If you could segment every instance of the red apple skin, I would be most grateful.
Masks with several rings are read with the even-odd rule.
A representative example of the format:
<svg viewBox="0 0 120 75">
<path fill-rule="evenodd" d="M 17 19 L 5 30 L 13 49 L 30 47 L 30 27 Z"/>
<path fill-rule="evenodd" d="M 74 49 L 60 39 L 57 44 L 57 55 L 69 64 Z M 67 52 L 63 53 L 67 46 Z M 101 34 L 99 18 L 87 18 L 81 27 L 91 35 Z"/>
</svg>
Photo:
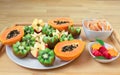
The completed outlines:
<svg viewBox="0 0 120 75">
<path fill-rule="evenodd" d="M 45 48 L 48 48 L 48 44 L 45 44 Z"/>
<path fill-rule="evenodd" d="M 38 34 L 43 30 L 38 31 L 35 29 L 33 30 Z"/>
</svg>

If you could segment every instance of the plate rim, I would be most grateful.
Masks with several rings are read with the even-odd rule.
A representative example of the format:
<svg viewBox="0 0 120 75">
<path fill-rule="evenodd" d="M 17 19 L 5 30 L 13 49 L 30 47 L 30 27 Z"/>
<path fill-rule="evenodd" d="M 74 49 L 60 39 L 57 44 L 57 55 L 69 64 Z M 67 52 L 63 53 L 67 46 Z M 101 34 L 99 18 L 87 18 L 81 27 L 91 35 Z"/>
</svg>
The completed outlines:
<svg viewBox="0 0 120 75">
<path fill-rule="evenodd" d="M 5 47 L 7 56 L 8 56 L 11 61 L 12 59 L 12 63 L 13 62 L 16 64 L 25 68 L 31 69 L 42 70 L 46 70 L 58 68 L 66 65 L 72 62 L 74 59 L 66 62 L 64 61 L 62 61 L 66 63 L 56 66 L 55 64 L 55 67 L 51 66 L 49 67 L 43 66 L 47 68 L 37 68 L 25 65 L 21 64 L 23 63 L 18 63 L 17 60 L 16 62 L 14 58 L 13 60 L 13 56 L 12 58 L 11 53 L 9 53 L 8 48 L 13 48 L 7 45 Z M 12 55 L 14 55 L 16 57 L 13 53 L 11 49 Z M 21 60 L 19 57 L 18 60 Z M 36 58 L 36 60 L 37 60 L 37 59 Z M 41 64 L 41 63 L 40 62 L 40 64 Z"/>
</svg>

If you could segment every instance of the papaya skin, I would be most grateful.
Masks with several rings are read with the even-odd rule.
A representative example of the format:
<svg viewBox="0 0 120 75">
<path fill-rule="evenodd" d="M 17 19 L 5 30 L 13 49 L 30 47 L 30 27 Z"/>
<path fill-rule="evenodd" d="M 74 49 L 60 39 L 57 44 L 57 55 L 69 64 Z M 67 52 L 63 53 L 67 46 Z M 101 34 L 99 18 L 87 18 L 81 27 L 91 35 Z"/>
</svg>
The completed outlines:
<svg viewBox="0 0 120 75">
<path fill-rule="evenodd" d="M 2 32 L 0 36 L 0 42 L 1 40 L 2 44 L 7 45 L 11 45 L 17 42 L 18 40 L 19 42 L 24 35 L 24 30 L 23 26 L 14 26 L 12 27 L 11 27 Z M 6 39 L 7 35 L 12 31 L 15 30 L 19 31 L 19 34 L 16 36 L 9 39 Z"/>
<path fill-rule="evenodd" d="M 85 46 L 85 42 L 81 41 L 83 40 L 78 40 L 74 39 L 76 40 L 66 41 L 60 42 L 55 46 L 54 51 L 57 57 L 58 57 L 62 60 L 65 61 L 69 61 L 74 59 L 78 57 L 83 51 Z M 64 52 L 63 53 L 62 48 L 67 45 L 71 45 L 72 44 L 78 44 L 78 47 L 74 49 L 71 51 Z"/>
</svg>

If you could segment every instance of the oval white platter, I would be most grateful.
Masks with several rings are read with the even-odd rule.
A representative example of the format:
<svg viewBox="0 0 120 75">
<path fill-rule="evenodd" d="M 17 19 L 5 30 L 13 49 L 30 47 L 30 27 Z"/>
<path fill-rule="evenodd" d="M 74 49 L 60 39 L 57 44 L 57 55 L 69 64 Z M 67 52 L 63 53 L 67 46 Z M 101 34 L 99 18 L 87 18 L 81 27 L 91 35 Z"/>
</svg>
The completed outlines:
<svg viewBox="0 0 120 75">
<path fill-rule="evenodd" d="M 35 69 L 44 70 L 57 68 L 65 65 L 73 61 L 73 60 L 67 62 L 63 61 L 62 61 L 58 58 L 56 56 L 54 64 L 51 66 L 47 67 L 43 65 L 40 63 L 39 62 L 36 58 L 28 57 L 24 57 L 26 58 L 21 59 L 15 56 L 12 51 L 12 47 L 10 46 L 6 46 L 6 52 L 8 56 L 12 61 L 18 65 L 19 65 L 26 68 Z"/>
</svg>

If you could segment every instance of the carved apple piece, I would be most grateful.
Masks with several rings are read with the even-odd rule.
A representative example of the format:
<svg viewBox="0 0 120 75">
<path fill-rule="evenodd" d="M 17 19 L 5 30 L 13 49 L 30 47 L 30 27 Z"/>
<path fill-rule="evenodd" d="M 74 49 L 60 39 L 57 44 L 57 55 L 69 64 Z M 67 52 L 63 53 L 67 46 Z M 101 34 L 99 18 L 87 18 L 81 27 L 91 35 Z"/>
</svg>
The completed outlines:
<svg viewBox="0 0 120 75">
<path fill-rule="evenodd" d="M 31 53 L 33 57 L 37 58 L 39 50 L 44 50 L 46 48 L 46 44 L 44 43 L 42 43 L 36 42 L 34 46 L 35 47 L 31 47 Z"/>
<path fill-rule="evenodd" d="M 44 26 L 44 24 L 43 20 L 39 19 L 41 20 L 35 19 L 32 24 L 32 28 L 33 27 L 35 32 L 38 33 L 40 33 L 42 29 L 42 26 Z"/>
</svg>

